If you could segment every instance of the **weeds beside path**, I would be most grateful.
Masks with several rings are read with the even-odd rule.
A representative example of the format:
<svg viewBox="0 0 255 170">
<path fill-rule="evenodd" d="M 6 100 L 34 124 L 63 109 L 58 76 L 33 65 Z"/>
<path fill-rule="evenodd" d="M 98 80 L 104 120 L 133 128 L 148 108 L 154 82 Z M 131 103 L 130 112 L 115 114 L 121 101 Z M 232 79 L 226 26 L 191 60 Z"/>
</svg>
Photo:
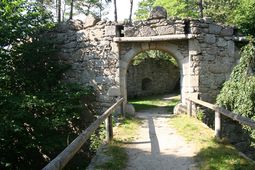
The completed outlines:
<svg viewBox="0 0 255 170">
<path fill-rule="evenodd" d="M 169 121 L 171 126 L 175 128 L 179 134 L 183 136 L 188 142 L 194 143 L 198 151 L 196 158 L 196 160 L 199 164 L 200 169 L 203 170 L 255 170 L 255 166 L 251 161 L 247 160 L 240 156 L 238 152 L 234 147 L 223 142 L 223 141 L 219 142 L 214 139 L 214 134 L 213 130 L 209 128 L 198 120 L 185 115 L 179 115 L 174 117 Z"/>
</svg>

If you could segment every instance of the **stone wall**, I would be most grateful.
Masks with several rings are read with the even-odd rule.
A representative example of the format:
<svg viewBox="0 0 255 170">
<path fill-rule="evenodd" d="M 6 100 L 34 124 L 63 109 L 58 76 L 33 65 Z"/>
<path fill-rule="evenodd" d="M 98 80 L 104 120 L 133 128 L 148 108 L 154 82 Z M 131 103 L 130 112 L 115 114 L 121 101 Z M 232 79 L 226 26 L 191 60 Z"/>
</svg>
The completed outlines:
<svg viewBox="0 0 255 170">
<path fill-rule="evenodd" d="M 178 67 L 177 67 L 173 64 L 170 62 L 164 60 L 156 59 L 147 59 L 136 65 L 134 65 L 130 64 L 127 74 L 127 94 L 129 98 L 144 96 L 154 95 L 167 93 L 171 93 L 179 84 L 180 73 Z"/>
<path fill-rule="evenodd" d="M 85 21 L 73 20 L 60 24 L 56 30 L 51 34 L 51 38 L 57 39 L 57 44 L 61 49 L 60 56 L 62 61 L 70 64 L 71 68 L 64 76 L 64 80 L 79 83 L 85 86 L 92 86 L 96 89 L 97 99 L 97 109 L 100 113 L 107 108 L 120 96 L 126 97 L 127 81 L 126 83 L 127 70 L 131 61 L 137 54 L 146 50 L 162 50 L 167 52 L 177 59 L 180 70 L 181 92 L 183 100 L 184 98 L 191 95 L 212 103 L 215 99 L 223 82 L 228 78 L 231 71 L 238 59 L 237 50 L 235 43 L 236 37 L 234 27 L 214 23 L 210 18 L 205 18 L 197 20 L 187 19 L 167 18 L 165 11 L 158 12 L 156 9 L 151 15 L 149 19 L 142 21 L 136 21 L 130 24 L 118 24 L 107 21 L 102 21 L 89 15 Z"/>
<path fill-rule="evenodd" d="M 57 28 L 51 36 L 57 40 L 57 45 L 60 47 L 61 51 L 59 54 L 63 62 L 67 63 L 71 65 L 71 67 L 68 72 L 64 76 L 64 81 L 75 82 L 81 84 L 85 86 L 91 86 L 95 88 L 96 92 L 97 100 L 96 98 L 97 104 L 95 109 L 99 112 L 101 112 L 107 108 L 115 101 L 115 97 L 107 95 L 109 88 L 113 86 L 118 86 L 118 75 L 119 71 L 118 67 L 119 63 L 118 57 L 117 44 L 113 42 L 113 37 L 112 30 L 106 29 L 106 27 L 111 27 L 112 23 L 105 21 L 101 21 L 96 18 L 89 16 L 84 22 L 77 20 L 72 20 L 65 23 L 59 24 Z M 119 93 L 115 95 L 120 95 Z"/>
</svg>

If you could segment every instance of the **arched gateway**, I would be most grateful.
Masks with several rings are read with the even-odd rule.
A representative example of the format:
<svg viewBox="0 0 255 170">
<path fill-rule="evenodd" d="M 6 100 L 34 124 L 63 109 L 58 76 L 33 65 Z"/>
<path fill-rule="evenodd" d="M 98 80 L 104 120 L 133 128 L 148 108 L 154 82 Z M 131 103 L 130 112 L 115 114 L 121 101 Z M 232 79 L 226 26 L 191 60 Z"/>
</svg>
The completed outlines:
<svg viewBox="0 0 255 170">
<path fill-rule="evenodd" d="M 81 84 L 95 86 L 97 93 L 98 110 L 103 110 L 112 104 L 117 97 L 125 97 L 125 104 L 127 100 L 127 87 L 126 76 L 128 67 L 132 59 L 139 53 L 148 50 L 161 50 L 169 53 L 176 59 L 180 68 L 182 104 L 185 104 L 185 97 L 192 96 L 210 102 L 214 101 L 224 81 L 228 78 L 231 71 L 239 58 L 236 43 L 239 40 L 235 34 L 236 30 L 233 27 L 221 25 L 213 22 L 210 18 L 205 18 L 197 20 L 187 19 L 183 20 L 177 19 L 167 19 L 165 10 L 161 8 L 157 8 L 151 15 L 149 19 L 126 24 L 117 24 L 107 21 L 101 21 L 91 16 L 84 22 L 78 20 L 70 21 L 59 26 L 52 36 L 54 36 L 61 48 L 61 56 L 64 61 L 72 65 L 71 70 L 65 74 L 65 80 L 70 81 L 77 82 Z"/>
</svg>

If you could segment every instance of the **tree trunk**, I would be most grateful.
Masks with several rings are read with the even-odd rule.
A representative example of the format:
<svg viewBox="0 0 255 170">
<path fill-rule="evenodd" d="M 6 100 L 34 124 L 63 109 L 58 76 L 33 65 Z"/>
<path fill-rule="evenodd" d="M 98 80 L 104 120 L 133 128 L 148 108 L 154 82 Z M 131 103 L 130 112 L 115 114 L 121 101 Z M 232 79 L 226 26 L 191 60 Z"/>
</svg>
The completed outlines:
<svg viewBox="0 0 255 170">
<path fill-rule="evenodd" d="M 70 9 L 70 14 L 69 18 L 70 20 L 73 19 L 73 8 L 74 0 L 71 0 Z"/>
<path fill-rule="evenodd" d="M 117 16 L 117 7 L 116 0 L 114 0 L 114 21 L 117 22 L 118 21 Z"/>
<path fill-rule="evenodd" d="M 61 20 L 61 0 L 58 0 L 58 6 L 57 4 L 58 8 L 58 21 L 60 24 Z"/>
<path fill-rule="evenodd" d="M 132 18 L 133 4 L 133 0 L 130 0 L 130 11 L 129 20 L 130 24 L 132 22 Z"/>
<path fill-rule="evenodd" d="M 198 6 L 199 4 L 199 10 L 200 18 L 203 18 L 203 1 L 201 0 L 199 0 Z"/>
</svg>

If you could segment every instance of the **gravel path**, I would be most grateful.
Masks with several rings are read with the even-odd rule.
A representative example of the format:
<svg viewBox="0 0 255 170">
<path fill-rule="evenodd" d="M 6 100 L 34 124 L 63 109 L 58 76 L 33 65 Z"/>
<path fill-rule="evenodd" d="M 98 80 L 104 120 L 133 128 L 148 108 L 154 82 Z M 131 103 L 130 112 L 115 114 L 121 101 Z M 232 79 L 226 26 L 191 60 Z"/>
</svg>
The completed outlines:
<svg viewBox="0 0 255 170">
<path fill-rule="evenodd" d="M 176 131 L 170 126 L 168 122 L 172 115 L 166 114 L 166 109 L 162 108 L 156 108 L 148 110 L 139 112 L 136 115 L 144 120 L 139 130 L 139 134 L 138 138 L 134 141 L 128 144 L 126 149 L 129 156 L 128 164 L 126 170 L 192 170 L 197 169 L 193 158 L 196 153 L 194 147 L 190 144 L 186 143 L 184 139 L 176 133 Z"/>
</svg>

